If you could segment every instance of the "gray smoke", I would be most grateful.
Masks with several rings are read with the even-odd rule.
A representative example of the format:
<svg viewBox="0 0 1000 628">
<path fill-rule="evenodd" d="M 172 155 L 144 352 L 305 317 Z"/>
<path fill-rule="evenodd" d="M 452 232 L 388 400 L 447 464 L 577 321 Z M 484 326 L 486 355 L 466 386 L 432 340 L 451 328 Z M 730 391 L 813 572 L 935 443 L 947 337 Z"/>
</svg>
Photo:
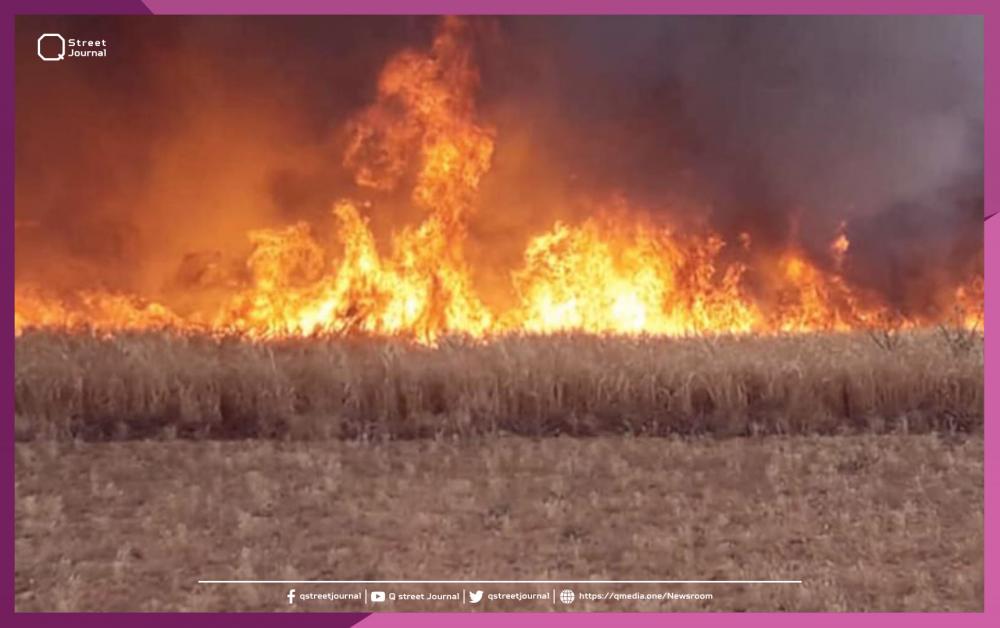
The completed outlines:
<svg viewBox="0 0 1000 628">
<path fill-rule="evenodd" d="M 510 64 L 530 87 L 513 109 L 522 121 L 534 110 L 541 118 L 534 129 L 561 129 L 547 137 L 556 162 L 567 164 L 567 172 L 582 171 L 597 188 L 622 188 L 645 204 L 671 212 L 676 196 L 701 199 L 700 216 L 730 236 L 746 230 L 758 245 L 783 245 L 794 239 L 803 242 L 821 263 L 830 259 L 825 250 L 840 221 L 845 220 L 852 247 L 848 272 L 854 280 L 880 290 L 906 310 L 926 309 L 938 287 L 981 273 L 981 224 L 983 161 L 983 25 L 977 16 L 800 16 L 796 17 L 652 17 L 521 19 L 509 24 L 516 57 Z M 531 104 L 539 95 L 555 105 L 540 110 Z M 515 80 L 504 87 L 516 91 Z"/>
</svg>

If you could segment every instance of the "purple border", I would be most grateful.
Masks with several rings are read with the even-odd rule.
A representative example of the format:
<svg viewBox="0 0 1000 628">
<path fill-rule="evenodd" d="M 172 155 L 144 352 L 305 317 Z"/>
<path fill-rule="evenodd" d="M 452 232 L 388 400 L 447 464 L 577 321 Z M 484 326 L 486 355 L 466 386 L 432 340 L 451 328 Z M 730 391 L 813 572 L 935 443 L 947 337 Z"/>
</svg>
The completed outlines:
<svg viewBox="0 0 1000 628">
<path fill-rule="evenodd" d="M 985 323 L 991 330 L 1000 324 L 1000 305 L 990 303 L 989 295 L 998 294 L 1000 278 L 996 270 L 1000 252 L 1000 219 L 985 219 L 998 212 L 993 197 L 998 139 L 994 111 L 1000 99 L 996 78 L 989 70 L 998 66 L 997 51 L 1000 38 L 1000 6 L 988 0 L 818 0 L 812 1 L 776 0 L 577 0 L 570 2 L 554 0 L 421 0 L 414 6 L 404 0 L 344 0 L 336 3 L 313 0 L 14 0 L 3 7 L 5 32 L 11 39 L 0 50 L 0 74 L 3 86 L 2 143 L 10 148 L 2 153 L 3 212 L 2 225 L 3 324 L 10 330 L 13 326 L 14 246 L 14 75 L 14 14 L 32 14 L 550 14 L 978 14 L 984 16 L 986 62 L 984 148 L 986 170 L 984 219 Z M 311 625 L 346 626 L 362 621 L 371 626 L 420 625 L 432 626 L 505 625 L 514 620 L 523 625 L 550 624 L 589 626 L 623 623 L 651 626 L 681 620 L 686 625 L 715 626 L 741 622 L 764 626 L 797 626 L 805 621 L 816 627 L 850 624 L 880 626 L 890 622 L 914 626 L 936 626 L 945 622 L 955 626 L 996 624 L 987 617 L 997 615 L 998 590 L 993 581 L 1000 552 L 992 541 L 996 518 L 997 465 L 985 455 L 984 613 L 898 613 L 890 614 L 790 613 L 761 613 L 749 615 L 730 613 L 641 613 L 559 614 L 519 613 L 515 617 L 502 613 L 391 613 L 297 614 L 294 621 Z M 14 614 L 14 485 L 13 420 L 14 336 L 9 332 L 2 337 L 3 374 L 7 381 L 0 400 L 9 413 L 5 434 L 3 494 L 9 510 L 2 523 L 10 552 L 2 582 L 9 594 L 4 604 L 4 614 L 16 625 L 70 625 L 131 626 L 137 623 L 160 626 L 182 622 L 191 626 L 214 626 L 220 618 L 209 614 L 189 614 L 178 617 L 167 614 Z M 985 440 L 987 453 L 994 449 L 990 419 L 1000 413 L 1000 392 L 985 387 Z M 1000 352 L 997 337 L 986 335 L 984 381 L 1000 381 L 1000 369 L 989 359 Z M 282 625 L 286 616 L 270 614 L 239 614 L 238 621 L 252 625 Z"/>
</svg>

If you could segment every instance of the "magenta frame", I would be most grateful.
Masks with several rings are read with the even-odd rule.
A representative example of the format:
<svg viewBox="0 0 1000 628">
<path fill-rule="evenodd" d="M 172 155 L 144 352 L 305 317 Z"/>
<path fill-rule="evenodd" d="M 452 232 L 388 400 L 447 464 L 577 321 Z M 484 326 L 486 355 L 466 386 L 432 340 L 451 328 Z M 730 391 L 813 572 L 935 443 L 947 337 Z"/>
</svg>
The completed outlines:
<svg viewBox="0 0 1000 628">
<path fill-rule="evenodd" d="M 984 0 L 563 0 L 346 0 L 12 0 L 0 9 L 4 16 L 3 32 L 14 42 L 14 16 L 21 14 L 249 14 L 261 15 L 342 14 L 588 15 L 609 14 L 972 14 L 984 16 L 984 201 L 985 328 L 1000 326 L 1000 303 L 991 303 L 991 295 L 1000 295 L 1000 220 L 994 195 L 1000 175 L 995 161 L 1000 141 L 995 118 L 1000 96 L 996 71 L 1000 64 L 1000 3 Z M 737 623 L 764 626 L 800 626 L 804 621 L 816 627 L 850 624 L 857 627 L 899 624 L 911 627 L 936 626 L 946 622 L 953 626 L 996 625 L 1000 596 L 995 581 L 999 556 L 996 541 L 998 466 L 990 457 L 997 447 L 991 421 L 1000 415 L 1000 389 L 989 386 L 988 382 L 1000 383 L 1000 342 L 995 335 L 986 334 L 984 365 L 985 397 L 984 436 L 984 612 L 971 613 L 731 613 L 721 612 L 619 613 L 451 613 L 297 614 L 292 621 L 325 626 L 344 626 L 363 621 L 366 626 L 503 626 L 515 621 L 522 626 L 542 625 L 591 626 L 618 624 L 649 626 L 672 622 L 701 626 L 723 626 Z M 14 613 L 14 463 L 13 402 L 14 334 L 0 335 L 8 384 L 0 390 L 6 423 L 2 455 L 5 460 L 3 490 L 9 515 L 2 521 L 10 552 L 3 577 L 8 593 L 3 606 L 10 625 L 132 626 L 136 623 L 159 625 L 216 625 L 222 617 L 211 614 L 82 614 Z M 4 306 L 0 314 L 7 329 L 13 328 L 14 250 L 14 163 L 13 44 L 0 48 L 3 99 L 2 154 L 3 201 L 0 251 Z M 290 616 L 274 614 L 241 614 L 237 620 L 252 625 L 285 625 Z"/>
</svg>

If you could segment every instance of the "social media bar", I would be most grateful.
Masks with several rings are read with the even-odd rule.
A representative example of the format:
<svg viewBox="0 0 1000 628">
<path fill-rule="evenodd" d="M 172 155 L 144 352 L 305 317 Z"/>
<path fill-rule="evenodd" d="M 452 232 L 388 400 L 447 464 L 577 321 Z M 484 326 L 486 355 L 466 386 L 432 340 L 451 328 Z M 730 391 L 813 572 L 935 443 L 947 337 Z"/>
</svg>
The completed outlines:
<svg viewBox="0 0 1000 628">
<path fill-rule="evenodd" d="M 568 610 L 581 606 L 592 608 L 606 604 L 625 610 L 639 610 L 653 605 L 660 606 L 667 604 L 691 604 L 693 609 L 707 607 L 718 594 L 704 591 L 664 590 L 633 590 L 626 587 L 608 588 L 602 591 L 597 587 L 549 587 L 529 590 L 513 586 L 473 588 L 454 588 L 426 585 L 422 586 L 367 588 L 341 591 L 311 590 L 304 588 L 288 588 L 284 594 L 286 605 L 298 608 L 334 604 L 339 608 L 352 608 L 365 607 L 367 611 L 394 610 L 449 609 L 482 610 L 493 608 L 497 610 L 540 609 L 545 607 Z"/>
</svg>

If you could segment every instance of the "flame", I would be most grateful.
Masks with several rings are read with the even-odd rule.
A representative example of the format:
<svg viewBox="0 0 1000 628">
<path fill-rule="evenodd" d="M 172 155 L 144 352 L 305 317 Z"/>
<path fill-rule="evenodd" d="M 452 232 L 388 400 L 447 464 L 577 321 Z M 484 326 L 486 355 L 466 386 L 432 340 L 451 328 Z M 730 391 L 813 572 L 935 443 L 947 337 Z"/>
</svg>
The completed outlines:
<svg viewBox="0 0 1000 628">
<path fill-rule="evenodd" d="M 975 277 L 964 285 L 957 287 L 954 294 L 954 314 L 952 322 L 969 329 L 983 329 L 984 321 L 984 277 Z"/>
<path fill-rule="evenodd" d="M 592 218 L 576 228 L 559 223 L 548 233 L 536 237 L 528 244 L 523 267 L 514 273 L 513 279 L 521 300 L 521 306 L 514 314 L 512 327 L 532 332 L 578 330 L 595 333 L 630 333 L 681 334 L 706 331 L 727 332 L 751 331 L 760 321 L 760 314 L 741 292 L 740 279 L 745 269 L 740 265 L 730 265 L 718 273 L 715 258 L 724 245 L 720 238 L 682 240 L 669 232 L 637 224 L 612 223 L 603 225 Z"/>
<path fill-rule="evenodd" d="M 405 175 L 409 154 L 416 151 L 420 158 L 420 166 L 412 196 L 414 204 L 431 210 L 436 217 L 454 228 L 459 228 L 465 215 L 472 207 L 480 181 L 489 169 L 494 145 L 495 129 L 476 124 L 474 95 L 479 82 L 478 72 L 472 62 L 466 39 L 466 24 L 455 17 L 445 18 L 428 54 L 410 50 L 402 52 L 387 64 L 378 81 L 378 101 L 350 124 L 351 137 L 343 163 L 355 173 L 355 180 L 360 185 L 385 190 L 394 189 Z"/>
<path fill-rule="evenodd" d="M 251 233 L 255 249 L 248 262 L 255 284 L 235 300 L 228 319 L 238 329 L 269 335 L 277 334 L 358 331 L 380 334 L 403 334 L 426 342 L 448 332 L 482 336 L 490 326 L 493 318 L 474 292 L 463 252 L 466 215 L 471 211 L 480 181 L 490 167 L 495 130 L 475 123 L 474 93 L 479 80 L 465 41 L 465 23 L 455 18 L 446 18 L 428 54 L 407 50 L 388 62 L 379 79 L 377 101 L 349 125 L 350 137 L 344 160 L 359 185 L 382 190 L 394 189 L 404 177 L 410 152 L 419 155 L 419 165 L 411 200 L 431 213 L 422 224 L 394 235 L 390 256 L 383 258 L 377 250 L 375 237 L 354 203 L 342 200 L 334 209 L 344 254 L 336 268 L 327 272 L 320 249 L 303 224 L 282 230 Z"/>
<path fill-rule="evenodd" d="M 778 261 L 779 275 L 778 301 L 771 322 L 771 327 L 784 332 L 803 332 L 815 330 L 847 331 L 854 328 L 870 326 L 886 318 L 887 309 L 879 306 L 865 306 L 858 292 L 852 289 L 840 275 L 824 272 L 810 262 L 801 252 L 793 250 L 785 253 Z"/>
<path fill-rule="evenodd" d="M 842 269 L 846 254 L 850 246 L 850 242 L 845 233 L 846 227 L 846 223 L 842 221 L 839 225 L 837 235 L 830 245 L 830 250 L 834 260 L 835 266 L 838 270 Z"/>
<path fill-rule="evenodd" d="M 17 286 L 15 290 L 15 307 L 14 324 L 16 336 L 28 327 L 63 328 L 71 329 L 95 326 L 105 329 L 123 329 L 136 330 L 187 327 L 185 321 L 173 313 L 164 305 L 129 295 L 97 290 L 81 290 L 66 299 L 56 297 L 32 286 Z"/>
<path fill-rule="evenodd" d="M 234 299 L 228 311 L 216 323 L 217 327 L 230 327 L 257 335 L 270 336 L 358 331 L 376 334 L 409 335 L 426 342 L 448 332 L 482 336 L 491 324 L 490 314 L 473 294 L 468 274 L 450 243 L 447 224 L 434 215 L 414 229 L 403 230 L 393 241 L 392 254 L 384 259 L 377 250 L 374 235 L 354 204 L 344 201 L 333 210 L 340 223 L 339 238 L 345 249 L 337 268 L 327 273 L 323 251 L 312 237 L 308 225 L 300 224 L 283 229 L 255 232 L 250 235 L 256 246 L 248 261 L 254 285 Z"/>
<path fill-rule="evenodd" d="M 252 251 L 244 261 L 245 277 L 240 287 L 211 309 L 180 316 L 163 304 L 130 295 L 92 289 L 58 297 L 20 282 L 15 289 L 15 334 L 31 327 L 82 328 L 105 330 L 170 328 L 183 331 L 236 332 L 260 338 L 293 335 L 358 333 L 403 336 L 428 344 L 449 333 L 481 338 L 503 333 L 576 331 L 621 334 L 760 333 L 855 329 L 898 319 L 886 302 L 849 284 L 841 273 L 850 247 L 844 222 L 829 246 L 834 267 L 826 271 L 795 245 L 774 255 L 753 252 L 751 234 L 741 233 L 731 245 L 712 231 L 682 235 L 647 220 L 628 207 L 574 224 L 561 222 L 527 240 L 520 266 L 509 274 L 516 301 L 503 310 L 489 309 L 479 297 L 465 254 L 466 231 L 482 179 L 490 170 L 497 130 L 477 120 L 475 99 L 480 77 L 471 56 L 466 23 L 446 17 L 428 51 L 406 50 L 391 58 L 378 78 L 376 101 L 349 122 L 343 163 L 363 190 L 389 191 L 411 181 L 411 201 L 427 214 L 421 223 L 394 232 L 387 251 L 382 252 L 357 200 L 340 200 L 333 209 L 339 254 L 327 250 L 307 222 L 249 232 Z M 956 289 L 953 296 L 966 325 L 982 324 L 982 277 Z"/>
</svg>

